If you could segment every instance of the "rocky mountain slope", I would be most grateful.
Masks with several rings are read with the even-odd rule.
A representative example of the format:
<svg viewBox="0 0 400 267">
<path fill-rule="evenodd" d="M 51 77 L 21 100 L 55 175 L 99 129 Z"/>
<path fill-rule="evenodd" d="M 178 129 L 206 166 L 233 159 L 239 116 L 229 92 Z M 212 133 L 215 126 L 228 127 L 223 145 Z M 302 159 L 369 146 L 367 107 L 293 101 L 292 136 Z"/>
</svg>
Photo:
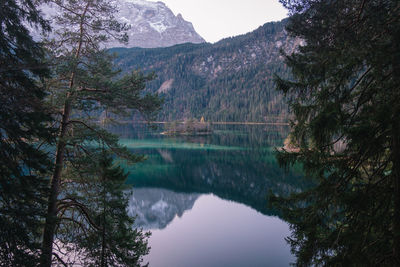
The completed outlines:
<svg viewBox="0 0 400 267">
<path fill-rule="evenodd" d="M 129 39 L 128 44 L 123 44 L 114 41 L 107 44 L 107 47 L 141 47 L 146 48 L 165 47 L 183 43 L 204 43 L 205 41 L 194 29 L 192 23 L 184 20 L 181 14 L 176 15 L 162 2 L 152 2 L 144 0 L 115 0 L 114 4 L 119 11 L 115 16 L 121 23 L 125 23 L 131 27 L 127 32 Z M 53 17 L 59 13 L 57 6 L 53 4 L 43 4 L 41 7 L 42 12 L 49 21 L 54 21 Z M 41 33 L 31 28 L 32 35 L 39 40 L 41 39 Z M 53 24 L 52 27 L 54 31 L 59 28 Z"/>
<path fill-rule="evenodd" d="M 281 93 L 275 90 L 273 79 L 274 73 L 284 77 L 289 77 L 290 73 L 283 61 L 280 50 L 284 50 L 290 53 L 300 44 L 300 40 L 289 38 L 284 29 L 286 21 L 267 23 L 251 33 L 231 38 L 224 39 L 214 44 L 184 44 L 166 48 L 144 49 L 139 48 L 125 49 L 111 49 L 118 55 L 116 62 L 123 71 L 129 71 L 140 68 L 143 72 L 153 72 L 157 73 L 157 78 L 148 84 L 149 91 L 157 92 L 164 97 L 165 103 L 159 119 L 167 121 L 180 120 L 187 118 L 201 118 L 203 115 L 206 120 L 217 121 L 278 122 L 287 120 L 287 107 Z"/>
<path fill-rule="evenodd" d="M 141 47 L 146 48 L 165 47 L 188 42 L 193 43 L 202 43 L 206 41 L 194 30 L 192 23 L 184 20 L 181 14 L 175 16 L 171 10 L 162 2 L 153 2 L 142 0 L 120 0 L 116 3 L 119 9 L 118 17 L 120 21 L 131 25 L 129 32 L 128 30 L 129 41 L 126 47 Z M 113 44 L 113 46 L 122 46 L 117 44 Z"/>
</svg>

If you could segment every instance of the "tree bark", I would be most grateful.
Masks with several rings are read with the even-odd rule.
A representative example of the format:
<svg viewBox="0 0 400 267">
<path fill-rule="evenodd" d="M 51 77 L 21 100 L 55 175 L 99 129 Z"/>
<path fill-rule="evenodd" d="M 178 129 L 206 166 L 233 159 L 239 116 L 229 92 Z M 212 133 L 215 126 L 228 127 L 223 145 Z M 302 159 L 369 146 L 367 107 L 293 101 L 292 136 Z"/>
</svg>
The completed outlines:
<svg viewBox="0 0 400 267">
<path fill-rule="evenodd" d="M 391 94 L 393 100 L 392 117 L 392 160 L 393 166 L 392 170 L 394 193 L 394 207 L 393 230 L 394 240 L 393 255 L 396 262 L 396 266 L 400 266 L 400 103 L 399 105 L 400 97 L 400 52 L 400 29 L 397 28 L 393 31 L 392 36 L 393 48 L 392 55 L 394 55 L 392 63 L 393 71 L 393 82 L 394 82 Z"/>
<path fill-rule="evenodd" d="M 106 216 L 105 211 L 106 213 L 105 206 L 105 202 L 103 202 L 104 207 L 103 210 L 103 219 L 102 236 L 102 242 L 101 259 L 101 267 L 105 267 L 106 266 L 105 253 L 106 239 L 105 241 L 106 235 Z"/>
<path fill-rule="evenodd" d="M 64 160 L 64 155 L 66 144 L 64 140 L 66 136 L 71 108 L 68 98 L 64 108 L 62 119 L 61 127 L 59 135 L 59 141 L 57 145 L 56 155 L 55 166 L 51 183 L 50 194 L 48 204 L 48 208 L 43 237 L 42 245 L 41 266 L 47 267 L 51 267 L 53 245 L 55 230 L 57 223 L 57 201 L 60 190 L 61 174 L 63 168 Z"/>
<path fill-rule="evenodd" d="M 106 239 L 105 241 L 106 235 L 106 191 L 104 187 L 105 187 L 106 179 L 105 174 L 106 170 L 104 168 L 102 176 L 102 183 L 103 188 L 102 193 L 103 200 L 102 198 L 103 208 L 103 218 L 102 237 L 102 241 L 101 260 L 101 267 L 105 267 L 106 266 L 105 253 Z"/>
<path fill-rule="evenodd" d="M 393 224 L 394 244 L 393 253 L 394 251 L 394 257 L 396 261 L 396 266 L 400 266 L 400 126 L 398 121 L 393 127 L 392 146 L 392 153 L 393 169 L 392 169 L 394 188 L 394 220 Z"/>
</svg>

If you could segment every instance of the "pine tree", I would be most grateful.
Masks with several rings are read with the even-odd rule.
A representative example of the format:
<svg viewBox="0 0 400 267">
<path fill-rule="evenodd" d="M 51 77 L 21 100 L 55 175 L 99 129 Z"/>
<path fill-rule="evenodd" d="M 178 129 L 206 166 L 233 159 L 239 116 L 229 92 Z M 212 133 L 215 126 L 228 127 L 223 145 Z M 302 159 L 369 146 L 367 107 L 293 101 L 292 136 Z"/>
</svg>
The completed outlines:
<svg viewBox="0 0 400 267">
<path fill-rule="evenodd" d="M 41 222 L 44 217 L 46 190 L 48 182 L 45 178 L 45 173 L 50 165 L 47 155 L 35 144 L 45 141 L 50 141 L 51 133 L 47 125 L 51 120 L 43 105 L 44 89 L 39 86 L 39 81 L 49 74 L 43 60 L 44 53 L 40 45 L 33 40 L 25 26 L 29 24 L 40 29 L 48 30 L 48 25 L 41 17 L 32 0 L 17 1 L 5 0 L 0 3 L 0 144 L 0 266 L 34 266 L 38 263 L 40 232 Z"/>
<path fill-rule="evenodd" d="M 133 218 L 129 217 L 126 211 L 131 190 L 128 189 L 125 183 L 127 176 L 123 169 L 113 163 L 113 160 L 110 154 L 104 151 L 100 151 L 96 156 L 98 160 L 92 161 L 92 169 L 85 176 L 85 182 L 81 183 L 68 183 L 67 195 L 61 202 L 62 212 L 65 214 L 71 204 L 80 203 L 91 215 L 92 220 L 79 225 L 65 221 L 64 233 L 58 236 L 58 240 L 66 245 L 73 244 L 74 255 L 79 255 L 79 264 L 86 266 L 141 266 L 142 256 L 147 254 L 149 250 L 147 246 L 147 238 L 149 234 L 133 228 Z M 73 216 L 69 218 L 72 220 L 81 221 L 78 212 Z M 79 176 L 79 173 L 75 172 L 70 175 L 71 178 Z"/>
<path fill-rule="evenodd" d="M 293 231 L 289 241 L 296 256 L 298 266 L 321 265 L 350 266 L 400 266 L 400 2 L 392 0 L 373 1 L 361 0 L 313 1 L 309 0 L 287 1 L 281 0 L 292 14 L 287 29 L 291 35 L 302 39 L 304 43 L 294 54 L 286 56 L 286 62 L 292 69 L 294 80 L 277 79 L 278 88 L 287 93 L 294 116 L 291 141 L 299 149 L 281 152 L 278 157 L 281 163 L 287 166 L 299 161 L 303 164 L 306 174 L 317 180 L 318 186 L 311 190 L 276 202 L 284 211 Z"/>
<path fill-rule="evenodd" d="M 111 0 L 87 0 L 83 1 L 67 0 L 55 0 L 50 2 L 58 10 L 58 14 L 55 18 L 57 25 L 56 38 L 47 44 L 52 53 L 53 61 L 57 67 L 54 69 L 53 78 L 47 82 L 51 95 L 48 99 L 55 109 L 62 107 L 59 117 L 59 131 L 56 147 L 54 169 L 52 176 L 48 209 L 43 237 L 41 262 L 42 266 L 51 266 L 53 253 L 58 261 L 62 262 L 62 256 L 54 254 L 53 247 L 57 231 L 61 231 L 60 226 L 64 225 L 59 214 L 62 203 L 61 196 L 67 193 L 61 191 L 65 184 L 75 182 L 71 179 L 65 179 L 70 169 L 75 169 L 84 174 L 89 161 L 93 160 L 90 156 L 98 152 L 97 144 L 103 143 L 117 155 L 136 161 L 140 159 L 131 155 L 118 144 L 118 139 L 100 127 L 97 121 L 100 113 L 125 113 L 130 110 L 136 110 L 147 116 L 151 116 L 160 108 L 160 101 L 156 95 L 143 95 L 142 92 L 145 87 L 145 82 L 152 79 L 152 75 L 146 76 L 136 72 L 120 78 L 112 63 L 112 56 L 103 49 L 104 42 L 112 36 L 122 40 L 125 38 L 123 31 L 125 27 L 116 21 L 113 16 L 116 8 Z M 73 203 L 82 219 L 87 222 L 93 222 L 92 218 L 79 203 Z M 75 215 L 73 211 L 63 215 Z M 64 220 L 71 220 L 70 216 Z"/>
</svg>

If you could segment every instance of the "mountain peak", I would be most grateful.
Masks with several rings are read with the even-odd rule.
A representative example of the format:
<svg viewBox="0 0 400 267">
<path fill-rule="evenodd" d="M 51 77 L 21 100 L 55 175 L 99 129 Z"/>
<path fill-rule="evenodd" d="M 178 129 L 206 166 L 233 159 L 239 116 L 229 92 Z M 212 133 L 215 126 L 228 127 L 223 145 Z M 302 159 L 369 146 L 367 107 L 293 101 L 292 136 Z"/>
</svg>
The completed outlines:
<svg viewBox="0 0 400 267">
<path fill-rule="evenodd" d="M 119 13 L 116 17 L 122 22 L 127 23 L 132 28 L 128 31 L 129 41 L 126 47 L 141 47 L 145 48 L 164 47 L 171 46 L 177 44 L 190 42 L 193 43 L 202 43 L 206 41 L 194 30 L 192 23 L 185 21 L 180 13 L 176 17 L 171 10 L 162 1 L 152 2 L 144 0 L 117 0 L 116 3 L 119 9 Z M 111 46 L 121 46 L 114 42 Z"/>
<path fill-rule="evenodd" d="M 119 10 L 114 16 L 119 22 L 127 24 L 131 27 L 127 32 L 129 39 L 128 44 L 122 44 L 116 41 L 107 42 L 107 47 L 138 47 L 147 48 L 166 47 L 184 43 L 204 43 L 205 41 L 194 29 L 192 23 L 184 20 L 181 14 L 175 15 L 162 1 L 154 2 L 143 0 L 114 0 L 113 3 Z M 60 13 L 55 5 L 47 4 L 42 4 L 40 8 L 47 19 L 54 21 L 52 18 Z M 43 38 L 42 34 L 35 29 L 27 25 L 35 39 L 39 40 Z M 53 25 L 53 30 L 59 29 L 56 25 Z"/>
<path fill-rule="evenodd" d="M 142 6 L 145 6 L 149 8 L 157 8 L 157 6 L 166 6 L 164 2 L 158 1 L 156 2 L 144 0 L 118 0 L 116 1 L 123 2 L 127 2 L 135 4 Z"/>
</svg>

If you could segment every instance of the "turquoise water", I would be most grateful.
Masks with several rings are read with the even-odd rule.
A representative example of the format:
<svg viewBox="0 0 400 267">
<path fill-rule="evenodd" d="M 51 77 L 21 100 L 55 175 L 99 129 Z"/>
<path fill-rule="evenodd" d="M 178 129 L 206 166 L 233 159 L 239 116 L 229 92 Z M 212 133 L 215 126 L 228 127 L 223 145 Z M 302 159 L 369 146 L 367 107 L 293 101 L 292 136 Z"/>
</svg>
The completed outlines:
<svg viewBox="0 0 400 267">
<path fill-rule="evenodd" d="M 121 136 L 121 143 L 125 145 L 133 152 L 147 155 L 147 161 L 131 166 L 125 166 L 130 173 L 128 181 L 134 188 L 134 193 L 129 205 L 129 213 L 137 216 L 136 226 L 152 231 L 152 236 L 149 241 L 151 248 L 150 254 L 145 258 L 151 266 L 169 267 L 188 266 L 288 266 L 293 260 L 289 247 L 283 239 L 290 234 L 287 224 L 279 218 L 279 212 L 268 205 L 268 194 L 283 195 L 301 191 L 309 185 L 302 178 L 300 173 L 295 170 L 286 173 L 277 165 L 274 155 L 275 148 L 281 146 L 289 128 L 256 125 L 246 126 L 237 125 L 229 126 L 214 126 L 214 134 L 207 136 L 192 136 L 172 137 L 160 135 L 163 129 L 150 130 L 143 125 L 135 128 L 126 125 L 112 130 Z"/>
</svg>

